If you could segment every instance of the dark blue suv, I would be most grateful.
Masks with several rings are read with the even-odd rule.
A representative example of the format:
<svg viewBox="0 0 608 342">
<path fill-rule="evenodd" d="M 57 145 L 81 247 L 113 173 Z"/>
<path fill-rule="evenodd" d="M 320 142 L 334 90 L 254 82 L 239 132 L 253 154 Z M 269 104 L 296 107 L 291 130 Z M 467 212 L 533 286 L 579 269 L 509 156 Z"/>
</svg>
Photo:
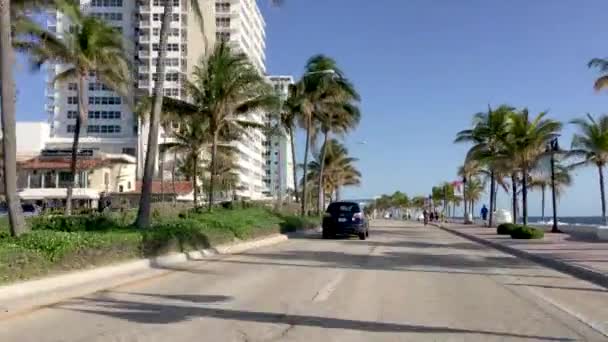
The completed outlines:
<svg viewBox="0 0 608 342">
<path fill-rule="evenodd" d="M 361 240 L 365 240 L 369 235 L 369 225 L 361 207 L 357 202 L 340 201 L 338 202 L 334 202 L 329 205 L 323 218 L 322 227 L 323 229 L 322 234 L 324 239 L 330 238 L 339 235 L 344 235 L 348 236 L 353 235 L 357 235 Z"/>
</svg>

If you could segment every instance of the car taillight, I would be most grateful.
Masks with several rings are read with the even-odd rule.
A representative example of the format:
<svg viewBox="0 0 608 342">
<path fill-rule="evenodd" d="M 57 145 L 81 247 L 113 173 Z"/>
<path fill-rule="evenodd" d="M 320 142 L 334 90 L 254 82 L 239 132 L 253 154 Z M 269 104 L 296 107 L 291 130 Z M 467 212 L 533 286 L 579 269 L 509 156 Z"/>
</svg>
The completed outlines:
<svg viewBox="0 0 608 342">
<path fill-rule="evenodd" d="M 363 219 L 363 213 L 354 213 L 353 218 L 353 220 L 359 219 L 359 220 Z"/>
</svg>

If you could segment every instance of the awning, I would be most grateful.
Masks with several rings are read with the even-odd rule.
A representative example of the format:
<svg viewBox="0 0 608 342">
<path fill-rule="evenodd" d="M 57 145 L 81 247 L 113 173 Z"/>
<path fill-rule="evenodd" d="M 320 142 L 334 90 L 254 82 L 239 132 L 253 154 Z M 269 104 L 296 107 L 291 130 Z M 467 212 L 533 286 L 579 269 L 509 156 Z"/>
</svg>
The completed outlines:
<svg viewBox="0 0 608 342">
<path fill-rule="evenodd" d="M 56 199 L 65 199 L 67 195 L 67 188 L 28 188 L 22 190 L 18 192 L 18 196 L 23 200 L 33 200 Z M 100 197 L 98 191 L 94 189 L 82 188 L 73 188 L 73 199 L 82 200 L 98 200 Z"/>
</svg>

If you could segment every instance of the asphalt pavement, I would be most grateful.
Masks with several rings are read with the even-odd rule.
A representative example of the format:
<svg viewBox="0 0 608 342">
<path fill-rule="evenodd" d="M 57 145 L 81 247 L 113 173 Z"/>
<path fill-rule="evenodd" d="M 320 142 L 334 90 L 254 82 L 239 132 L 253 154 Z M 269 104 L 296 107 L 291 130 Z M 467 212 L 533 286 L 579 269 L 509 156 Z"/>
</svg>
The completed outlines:
<svg viewBox="0 0 608 342">
<path fill-rule="evenodd" d="M 379 220 L 373 223 L 369 240 L 348 239 L 322 240 L 319 233 L 295 238 L 277 245 L 249 251 L 243 254 L 187 263 L 175 268 L 169 275 L 127 285 L 60 303 L 12 318 L 0 321 L 0 341 L 172 341 L 512 341 L 602 341 L 608 339 L 574 310 L 563 310 L 561 298 L 576 299 L 576 305 L 596 305 L 608 302 L 608 292 L 604 289 L 469 241 L 433 227 L 424 227 L 416 223 Z M 593 317 L 599 322 L 608 321 L 608 317 Z"/>
</svg>

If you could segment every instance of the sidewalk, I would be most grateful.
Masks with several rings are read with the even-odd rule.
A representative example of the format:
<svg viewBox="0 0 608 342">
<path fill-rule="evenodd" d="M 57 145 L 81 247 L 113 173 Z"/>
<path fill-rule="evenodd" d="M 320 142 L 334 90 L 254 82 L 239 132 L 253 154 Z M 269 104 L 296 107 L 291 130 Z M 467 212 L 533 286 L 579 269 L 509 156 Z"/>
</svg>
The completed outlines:
<svg viewBox="0 0 608 342">
<path fill-rule="evenodd" d="M 519 256 L 533 260 L 547 266 L 593 282 L 604 287 L 608 287 L 608 242 L 602 241 L 581 240 L 566 234 L 545 233 L 545 237 L 541 240 L 515 240 L 507 236 L 496 235 L 496 228 L 490 228 L 450 223 L 443 223 L 442 228 L 457 234 Z"/>
</svg>

